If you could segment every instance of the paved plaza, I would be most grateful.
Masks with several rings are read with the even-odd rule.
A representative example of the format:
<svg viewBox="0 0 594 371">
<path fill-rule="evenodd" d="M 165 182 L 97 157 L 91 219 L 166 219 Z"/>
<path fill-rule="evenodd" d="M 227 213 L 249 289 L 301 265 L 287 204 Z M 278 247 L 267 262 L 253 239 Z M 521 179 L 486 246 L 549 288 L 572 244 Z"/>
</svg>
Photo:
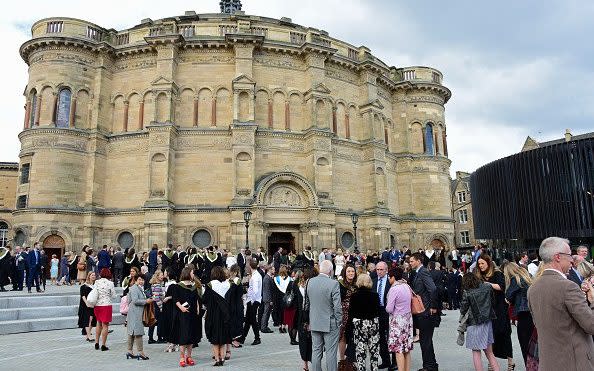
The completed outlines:
<svg viewBox="0 0 594 371">
<path fill-rule="evenodd" d="M 44 371 L 55 370 L 89 370 L 110 369 L 125 370 L 142 369 L 157 370 L 178 369 L 178 353 L 163 353 L 164 345 L 160 344 L 147 345 L 145 335 L 145 352 L 151 359 L 147 361 L 125 360 L 126 337 L 125 326 L 113 326 L 114 331 L 108 338 L 109 352 L 95 351 L 92 343 L 84 342 L 79 329 L 71 329 L 13 334 L 0 336 L 0 370 L 29 370 L 42 367 Z M 253 335 L 248 336 L 245 346 L 240 349 L 232 349 L 232 357 L 221 370 L 302 370 L 298 347 L 289 345 L 288 335 L 276 333 L 272 334 L 262 334 L 262 344 L 258 346 L 250 346 Z M 456 344 L 458 311 L 447 311 L 440 327 L 436 329 L 434 339 L 437 359 L 440 365 L 440 370 L 449 371 L 473 371 L 471 352 Z M 212 363 L 209 344 L 204 338 L 194 354 L 197 365 L 191 368 L 198 370 L 208 370 L 212 368 Z M 45 295 L 72 293 L 78 291 L 78 286 L 57 288 L 48 286 Z M 517 370 L 524 370 L 515 331 L 512 336 Z M 413 371 L 422 367 L 420 348 L 416 343 L 413 352 Z M 504 360 L 499 360 L 503 371 L 507 368 Z M 14 295 L 14 293 L 2 293 L 0 296 Z M 18 292 L 19 296 L 28 294 Z"/>
</svg>

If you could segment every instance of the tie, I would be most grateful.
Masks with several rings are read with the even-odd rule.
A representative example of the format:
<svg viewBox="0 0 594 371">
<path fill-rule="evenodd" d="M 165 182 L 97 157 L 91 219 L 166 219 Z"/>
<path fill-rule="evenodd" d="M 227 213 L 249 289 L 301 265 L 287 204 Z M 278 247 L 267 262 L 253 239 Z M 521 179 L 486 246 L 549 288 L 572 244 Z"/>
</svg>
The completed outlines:
<svg viewBox="0 0 594 371">
<path fill-rule="evenodd" d="M 380 300 L 380 305 L 382 306 L 384 305 L 383 300 L 384 302 L 384 297 L 383 293 L 384 289 L 384 285 L 383 278 L 378 278 L 379 282 L 378 287 L 378 292 Z"/>
</svg>

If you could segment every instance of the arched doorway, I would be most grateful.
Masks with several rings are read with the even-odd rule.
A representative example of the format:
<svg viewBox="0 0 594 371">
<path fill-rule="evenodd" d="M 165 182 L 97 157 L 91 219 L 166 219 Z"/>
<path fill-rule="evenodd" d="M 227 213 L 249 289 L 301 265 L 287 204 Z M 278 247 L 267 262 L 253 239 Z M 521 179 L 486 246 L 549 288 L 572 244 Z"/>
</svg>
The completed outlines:
<svg viewBox="0 0 594 371">
<path fill-rule="evenodd" d="M 292 233 L 288 232 L 272 232 L 268 238 L 268 256 L 272 257 L 278 250 L 281 246 L 285 252 L 295 252 L 295 239 Z"/>
<path fill-rule="evenodd" d="M 434 249 L 441 249 L 445 248 L 445 243 L 441 240 L 436 238 L 432 240 L 430 244 Z"/>
<path fill-rule="evenodd" d="M 50 271 L 52 255 L 56 255 L 59 260 L 64 253 L 65 245 L 65 241 L 60 235 L 54 234 L 55 235 L 50 235 L 44 239 L 43 244 L 43 249 L 47 256 L 48 266 L 45 270 L 45 274 L 46 278 L 50 278 Z"/>
</svg>

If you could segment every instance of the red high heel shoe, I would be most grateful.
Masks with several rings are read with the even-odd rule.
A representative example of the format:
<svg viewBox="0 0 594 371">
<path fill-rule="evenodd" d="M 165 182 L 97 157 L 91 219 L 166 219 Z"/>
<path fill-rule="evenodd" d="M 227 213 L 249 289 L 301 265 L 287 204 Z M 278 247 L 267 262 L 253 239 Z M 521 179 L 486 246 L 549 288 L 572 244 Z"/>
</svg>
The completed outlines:
<svg viewBox="0 0 594 371">
<path fill-rule="evenodd" d="M 195 364 L 195 362 L 191 357 L 187 357 L 186 360 L 186 364 L 190 366 L 196 365 Z"/>
<path fill-rule="evenodd" d="M 186 362 L 185 358 L 180 358 L 179 365 L 180 367 L 184 367 L 186 366 Z"/>
</svg>

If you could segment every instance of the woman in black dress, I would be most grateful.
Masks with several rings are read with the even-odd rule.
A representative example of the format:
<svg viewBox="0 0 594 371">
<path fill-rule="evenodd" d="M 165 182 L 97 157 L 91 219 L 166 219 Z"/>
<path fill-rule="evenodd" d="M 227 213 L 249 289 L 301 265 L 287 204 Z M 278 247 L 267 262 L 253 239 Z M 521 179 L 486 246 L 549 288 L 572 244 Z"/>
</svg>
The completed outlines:
<svg viewBox="0 0 594 371">
<path fill-rule="evenodd" d="M 127 277 L 130 273 L 130 269 L 134 266 L 138 268 L 138 272 L 140 272 L 141 264 L 139 259 L 135 253 L 135 249 L 133 248 L 128 249 L 128 250 L 124 259 L 123 266 L 123 277 Z"/>
<path fill-rule="evenodd" d="M 309 279 L 316 275 L 315 269 L 311 267 L 307 267 L 297 282 L 299 284 L 293 286 L 295 294 L 294 298 L 296 310 L 295 317 L 295 325 L 298 330 L 299 348 L 300 356 L 304 363 L 303 368 L 304 371 L 309 371 L 308 362 L 311 362 L 312 356 L 312 340 L 310 331 L 308 331 L 306 327 L 308 320 L 308 313 L 304 310 L 306 289 Z"/>
<path fill-rule="evenodd" d="M 168 345 L 164 352 L 174 352 L 176 344 L 172 343 L 171 338 L 171 330 L 174 313 L 177 309 L 173 300 L 173 293 L 176 283 L 172 276 L 175 271 L 174 267 L 170 265 L 167 268 L 164 273 L 165 289 L 165 296 L 163 299 L 163 304 L 161 316 L 158 326 L 163 328 L 161 335 L 163 339 L 167 341 Z"/>
<path fill-rule="evenodd" d="M 91 272 L 86 276 L 86 281 L 80 288 L 80 297 L 78 313 L 78 327 L 82 329 L 82 335 L 86 335 L 86 341 L 91 342 L 95 340 L 90 338 L 91 334 L 92 328 L 96 327 L 97 322 L 94 313 L 93 307 L 88 306 L 86 299 L 91 291 L 92 291 L 96 276 L 95 272 Z"/>
<path fill-rule="evenodd" d="M 492 320 L 493 334 L 494 337 L 493 350 L 495 357 L 508 360 L 508 370 L 514 370 L 515 368 L 512 351 L 511 331 L 511 325 L 508 313 L 508 305 L 505 301 L 505 276 L 495 265 L 490 256 L 486 254 L 481 254 L 477 261 L 476 275 L 483 281 L 491 284 L 493 291 L 492 305 L 496 315 L 496 319 Z"/>
<path fill-rule="evenodd" d="M 204 297 L 204 302 L 207 308 L 205 318 L 205 333 L 207 338 L 212 345 L 212 349 L 215 362 L 214 366 L 223 366 L 225 358 L 225 348 L 232 340 L 231 332 L 232 324 L 231 314 L 234 301 L 232 297 L 234 290 L 231 290 L 232 284 L 227 278 L 223 268 L 219 266 L 214 266 L 211 271 L 211 280 L 205 287 Z"/>
<path fill-rule="evenodd" d="M 239 348 L 243 345 L 240 344 L 238 339 L 242 336 L 243 332 L 244 314 L 244 309 L 242 297 L 243 295 L 243 287 L 241 286 L 240 269 L 238 265 L 234 263 L 229 270 L 229 279 L 231 283 L 230 291 L 231 291 L 230 297 L 232 305 L 230 309 L 231 319 L 232 322 L 231 327 L 232 347 Z M 225 359 L 229 359 L 231 354 L 228 346 L 227 349 Z"/>
<path fill-rule="evenodd" d="M 199 292 L 202 288 L 197 285 L 194 279 L 193 271 L 193 267 L 184 267 L 180 275 L 180 282 L 170 286 L 166 295 L 171 294 L 173 306 L 172 323 L 170 335 L 170 341 L 174 344 L 179 344 L 180 348 L 180 358 L 179 365 L 182 367 L 195 365 L 192 355 L 192 348 L 194 343 L 196 343 L 199 336 L 198 331 L 198 315 L 201 305 Z"/>
</svg>

